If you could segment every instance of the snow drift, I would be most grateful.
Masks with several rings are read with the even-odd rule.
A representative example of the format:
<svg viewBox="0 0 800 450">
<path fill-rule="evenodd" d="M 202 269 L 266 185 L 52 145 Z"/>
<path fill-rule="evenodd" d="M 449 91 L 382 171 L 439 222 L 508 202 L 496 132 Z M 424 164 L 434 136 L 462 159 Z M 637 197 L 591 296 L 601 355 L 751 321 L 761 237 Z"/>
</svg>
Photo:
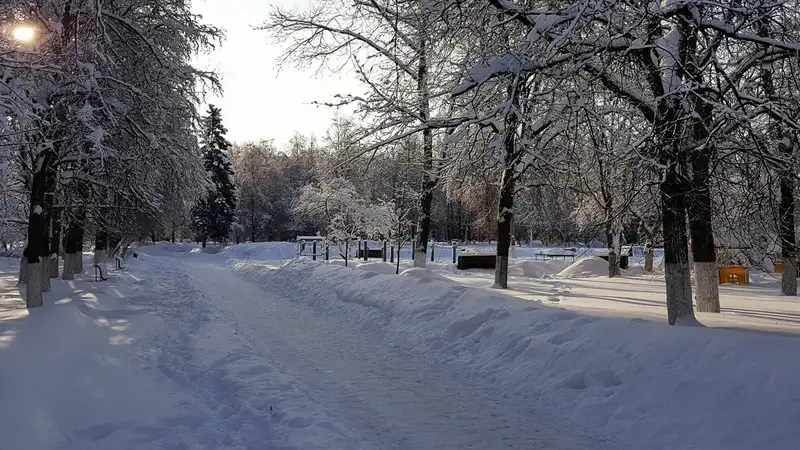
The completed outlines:
<svg viewBox="0 0 800 450">
<path fill-rule="evenodd" d="M 567 261 L 553 260 L 548 260 L 544 261 L 538 260 L 527 260 L 522 262 L 521 266 L 522 268 L 522 276 L 530 278 L 542 278 L 554 276 L 569 266 L 571 264 Z"/>
<path fill-rule="evenodd" d="M 297 250 L 296 244 L 289 242 L 262 242 L 260 243 L 253 243 L 241 244 L 229 247 L 219 253 L 218 256 L 232 260 L 274 261 L 285 260 L 296 258 Z"/>
<path fill-rule="evenodd" d="M 793 448 L 800 435 L 796 423 L 800 415 L 800 403 L 792 399 L 800 389 L 800 363 L 793 357 L 800 342 L 795 337 L 704 328 L 675 328 L 638 319 L 600 318 L 527 302 L 484 289 L 470 288 L 425 278 L 388 276 L 306 261 L 294 261 L 276 271 L 250 264 L 238 264 L 233 268 L 239 275 L 363 330 L 377 334 L 393 345 L 451 369 L 455 376 L 465 376 L 517 400 L 540 415 L 574 422 L 613 441 L 617 448 L 657 449 L 688 448 L 716 449 Z M 588 271 L 604 260 L 586 259 L 573 264 L 573 273 Z"/>
<path fill-rule="evenodd" d="M 603 276 L 608 276 L 609 270 L 609 262 L 599 257 L 591 256 L 589 257 L 581 258 L 576 260 L 570 265 L 560 272 L 556 276 L 565 278 L 572 277 Z"/>
</svg>

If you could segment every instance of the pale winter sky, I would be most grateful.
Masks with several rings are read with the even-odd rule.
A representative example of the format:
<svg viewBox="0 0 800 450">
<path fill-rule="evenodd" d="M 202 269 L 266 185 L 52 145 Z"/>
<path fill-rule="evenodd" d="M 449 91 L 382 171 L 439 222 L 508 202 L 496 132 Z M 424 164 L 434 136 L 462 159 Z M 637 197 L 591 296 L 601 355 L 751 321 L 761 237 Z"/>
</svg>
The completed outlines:
<svg viewBox="0 0 800 450">
<path fill-rule="evenodd" d="M 229 131 L 228 140 L 241 142 L 247 140 L 274 139 L 278 146 L 284 145 L 296 131 L 321 137 L 329 125 L 334 113 L 332 109 L 309 104 L 315 100 L 329 100 L 337 93 L 353 92 L 359 87 L 351 77 L 326 74 L 320 78 L 312 71 L 299 71 L 291 67 L 283 67 L 279 73 L 276 61 L 283 47 L 271 43 L 271 37 L 267 31 L 259 31 L 251 29 L 265 20 L 272 5 L 307 8 L 308 0 L 194 0 L 193 5 L 195 11 L 203 16 L 205 22 L 224 29 L 228 39 L 212 54 L 199 56 L 197 61 L 201 68 L 217 70 L 222 77 L 224 95 L 211 97 L 208 101 L 221 107 L 223 115 L 223 122 Z"/>
</svg>

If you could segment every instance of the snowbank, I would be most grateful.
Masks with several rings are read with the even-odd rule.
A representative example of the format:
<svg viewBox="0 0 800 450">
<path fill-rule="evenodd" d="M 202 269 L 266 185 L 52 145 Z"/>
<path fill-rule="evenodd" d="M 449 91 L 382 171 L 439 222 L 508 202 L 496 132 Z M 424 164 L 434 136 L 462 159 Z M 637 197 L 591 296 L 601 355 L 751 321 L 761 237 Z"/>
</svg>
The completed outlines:
<svg viewBox="0 0 800 450">
<path fill-rule="evenodd" d="M 400 273 L 401 276 L 417 278 L 421 280 L 429 280 L 445 282 L 452 283 L 451 280 L 429 269 L 423 268 L 411 268 L 405 270 Z"/>
<path fill-rule="evenodd" d="M 800 361 L 793 357 L 800 343 L 795 337 L 704 328 L 676 328 L 641 320 L 600 318 L 526 302 L 491 291 L 424 279 L 376 275 L 365 278 L 361 272 L 325 264 L 297 261 L 275 271 L 244 263 L 235 268 L 239 275 L 365 331 L 377 333 L 397 347 L 451 368 L 455 376 L 466 376 L 548 418 L 571 421 L 612 441 L 612 448 L 662 449 L 683 448 L 715 449 L 794 448 L 800 435 L 796 424 L 800 414 L 800 403 L 793 398 L 800 389 Z M 570 273 L 600 272 L 599 258 L 577 261 Z"/>
<path fill-rule="evenodd" d="M 358 268 L 365 271 L 374 272 L 379 274 L 390 275 L 394 275 L 396 272 L 396 267 L 394 264 L 381 262 L 375 262 L 373 263 L 365 263 L 357 265 Z M 344 263 L 342 260 L 342 265 Z"/>
<path fill-rule="evenodd" d="M 535 278 L 542 278 L 554 276 L 562 271 L 570 265 L 570 263 L 566 261 L 556 260 L 534 260 L 530 261 L 522 261 L 521 268 L 522 266 L 522 274 L 524 277 Z"/>
<path fill-rule="evenodd" d="M 287 242 L 265 242 L 261 243 L 251 243 L 235 245 L 221 251 L 218 255 L 227 259 L 238 260 L 271 261 L 287 260 L 295 258 L 297 253 L 297 248 L 295 243 Z"/>
<path fill-rule="evenodd" d="M 557 274 L 557 276 L 566 278 L 575 277 L 604 276 L 608 276 L 609 264 L 606 260 L 598 257 L 591 256 L 589 257 L 581 258 L 576 260 L 562 271 Z"/>
</svg>

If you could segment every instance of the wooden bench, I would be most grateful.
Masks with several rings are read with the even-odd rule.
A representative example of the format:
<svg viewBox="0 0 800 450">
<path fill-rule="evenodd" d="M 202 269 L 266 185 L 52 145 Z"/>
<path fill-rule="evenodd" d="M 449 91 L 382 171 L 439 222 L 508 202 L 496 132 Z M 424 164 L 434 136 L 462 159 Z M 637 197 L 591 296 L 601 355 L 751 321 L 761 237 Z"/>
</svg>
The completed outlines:
<svg viewBox="0 0 800 450">
<path fill-rule="evenodd" d="M 743 266 L 728 266 L 728 267 L 719 267 L 719 280 L 720 284 L 728 284 L 749 285 L 749 276 L 747 268 Z"/>
<path fill-rule="evenodd" d="M 463 253 L 458 256 L 457 267 L 460 270 L 475 269 L 473 268 L 484 269 L 495 269 L 496 265 L 496 254 L 471 254 Z"/>
</svg>

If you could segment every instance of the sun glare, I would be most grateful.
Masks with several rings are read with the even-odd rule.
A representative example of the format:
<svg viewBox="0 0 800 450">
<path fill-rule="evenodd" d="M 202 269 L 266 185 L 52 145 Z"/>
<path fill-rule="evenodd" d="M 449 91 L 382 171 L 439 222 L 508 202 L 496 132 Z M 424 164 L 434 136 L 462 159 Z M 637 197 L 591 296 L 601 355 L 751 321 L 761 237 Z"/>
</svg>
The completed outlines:
<svg viewBox="0 0 800 450">
<path fill-rule="evenodd" d="M 33 40 L 35 36 L 35 28 L 28 26 L 19 26 L 13 29 L 13 37 L 18 41 L 25 42 L 29 42 Z"/>
</svg>

